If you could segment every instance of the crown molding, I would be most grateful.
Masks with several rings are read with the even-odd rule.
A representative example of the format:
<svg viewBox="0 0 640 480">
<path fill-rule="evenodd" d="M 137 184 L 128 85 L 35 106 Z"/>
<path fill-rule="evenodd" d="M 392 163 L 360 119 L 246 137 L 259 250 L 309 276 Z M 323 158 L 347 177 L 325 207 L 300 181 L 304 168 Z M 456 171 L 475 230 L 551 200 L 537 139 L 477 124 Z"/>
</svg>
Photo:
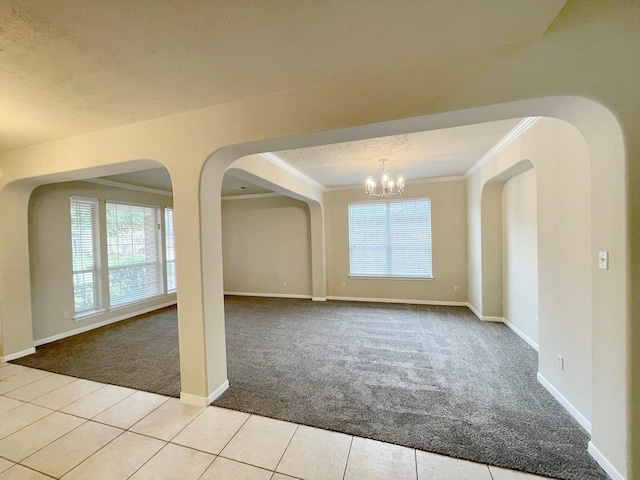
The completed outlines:
<svg viewBox="0 0 640 480">
<path fill-rule="evenodd" d="M 464 175 L 428 178 L 412 180 L 408 179 L 407 184 L 417 184 L 458 181 L 465 180 L 476 172 L 492 158 L 514 141 L 538 121 L 541 117 L 535 116 L 523 118 L 509 133 L 508 133 L 467 170 Z M 355 189 L 360 188 L 360 185 L 333 187 L 326 187 L 303 173 L 273 153 L 267 152 L 259 155 L 300 179 L 324 192 L 329 192 Z"/>
<path fill-rule="evenodd" d="M 468 178 L 476 172 L 491 159 L 515 140 L 538 121 L 541 117 L 536 116 L 532 117 L 527 117 L 522 120 L 504 137 L 497 143 L 466 171 L 463 178 Z"/>
<path fill-rule="evenodd" d="M 326 187 L 310 177 L 306 175 L 285 161 L 275 154 L 270 152 L 260 153 L 262 157 L 303 181 L 323 192 L 327 191 Z"/>
<path fill-rule="evenodd" d="M 455 175 L 457 176 L 436 177 L 420 179 L 412 180 L 411 181 L 407 180 L 405 184 L 419 184 L 436 183 L 447 182 L 460 181 L 465 180 L 466 177 L 463 175 Z"/>
<path fill-rule="evenodd" d="M 95 178 L 91 179 L 82 180 L 82 181 L 111 187 L 132 190 L 147 193 L 168 196 L 173 198 L 173 193 L 170 191 L 134 185 L 122 182 L 114 181 L 101 178 Z"/>
<path fill-rule="evenodd" d="M 413 180 L 407 178 L 406 183 L 407 186 L 418 184 L 438 183 L 443 182 L 461 181 L 466 179 L 466 177 L 462 175 L 458 175 L 456 176 L 436 177 Z M 364 188 L 364 181 L 362 185 L 357 185 L 334 187 L 330 187 L 326 188 L 326 192 L 343 191 Z"/>
</svg>

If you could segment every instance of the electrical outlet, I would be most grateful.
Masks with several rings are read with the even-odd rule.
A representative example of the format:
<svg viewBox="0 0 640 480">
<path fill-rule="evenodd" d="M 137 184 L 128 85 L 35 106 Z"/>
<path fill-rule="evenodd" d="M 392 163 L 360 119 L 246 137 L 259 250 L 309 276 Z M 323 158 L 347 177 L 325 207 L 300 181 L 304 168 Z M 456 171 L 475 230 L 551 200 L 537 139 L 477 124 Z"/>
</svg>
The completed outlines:
<svg viewBox="0 0 640 480">
<path fill-rule="evenodd" d="M 343 288 L 347 286 L 347 283 L 346 282 L 342 282 L 342 286 Z"/>
<path fill-rule="evenodd" d="M 563 371 L 564 369 L 564 360 L 562 355 L 558 354 L 556 360 L 557 365 L 558 369 Z"/>
<path fill-rule="evenodd" d="M 288 285 L 288 281 L 285 280 L 283 283 L 284 286 L 286 287 Z"/>
<path fill-rule="evenodd" d="M 454 292 L 459 292 L 459 287 L 458 285 L 454 285 Z"/>
<path fill-rule="evenodd" d="M 70 313 L 69 311 L 65 311 L 63 314 L 63 318 L 66 319 L 70 319 Z"/>
</svg>

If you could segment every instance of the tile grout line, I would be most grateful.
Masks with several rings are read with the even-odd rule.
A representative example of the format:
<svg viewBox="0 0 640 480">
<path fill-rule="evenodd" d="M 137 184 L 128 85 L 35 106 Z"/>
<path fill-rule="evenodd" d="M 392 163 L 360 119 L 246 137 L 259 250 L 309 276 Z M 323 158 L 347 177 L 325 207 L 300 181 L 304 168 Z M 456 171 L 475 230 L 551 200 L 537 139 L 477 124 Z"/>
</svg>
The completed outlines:
<svg viewBox="0 0 640 480">
<path fill-rule="evenodd" d="M 351 439 L 349 449 L 347 456 L 343 473 L 342 479 L 345 480 L 351 451 L 354 439 L 354 436 L 351 436 Z"/>
<path fill-rule="evenodd" d="M 75 400 L 71 402 L 61 406 L 55 409 L 51 408 L 50 409 L 57 411 L 61 413 L 67 413 L 60 410 L 88 396 L 106 386 L 106 384 L 101 384 L 102 386 L 94 390 L 83 395 Z M 28 402 L 34 405 L 43 407 L 44 408 L 50 408 L 33 402 L 40 399 L 49 394 L 55 392 L 53 391 L 48 393 L 34 399 Z M 75 382 L 71 382 L 71 383 L 64 386 L 57 390 L 59 390 L 66 387 L 70 385 Z M 90 380 L 85 381 L 90 381 L 94 383 L 100 383 L 98 382 L 94 382 Z M 79 380 L 86 380 L 84 379 L 76 379 Z M 11 397 L 6 397 L 9 398 Z"/>
<path fill-rule="evenodd" d="M 104 445 L 87 457 L 70 469 L 61 475 L 59 478 L 63 477 L 84 463 L 112 443 L 117 439 L 127 432 L 123 429 L 118 435 Z"/>
<path fill-rule="evenodd" d="M 59 477 L 54 477 L 46 473 L 42 472 L 39 471 L 33 468 L 27 466 L 20 463 L 14 463 L 14 465 L 8 469 L 1 473 L 3 473 L 3 474 L 15 466 L 19 466 L 27 469 L 31 471 L 45 476 L 48 478 L 56 479 Z"/>
<path fill-rule="evenodd" d="M 282 461 L 290 445 L 298 430 L 300 426 L 300 424 L 295 423 L 296 427 L 280 458 L 273 471 L 275 474 L 277 471 L 277 469 Z"/>
<path fill-rule="evenodd" d="M 193 422 L 201 415 L 205 412 L 208 407 L 207 405 L 206 407 L 202 408 L 200 412 L 197 414 L 190 420 L 175 434 L 168 440 L 165 441 L 169 443 L 181 433 Z M 167 402 L 163 403 L 163 405 L 169 401 L 168 399 Z M 180 399 L 176 399 L 179 401 L 180 403 Z M 136 432 L 131 432 L 134 433 L 138 433 Z M 140 422 L 136 422 L 136 424 L 138 423 Z M 136 425 L 134 423 L 134 425 L 132 427 Z"/>
<path fill-rule="evenodd" d="M 129 479 L 132 477 L 139 471 L 154 458 L 161 452 L 164 450 L 169 443 L 165 441 L 165 445 L 164 445 L 153 455 L 148 459 L 130 475 L 126 478 Z"/>
<path fill-rule="evenodd" d="M 32 467 L 25 465 L 21 462 L 23 462 L 42 450 L 52 444 L 69 434 L 70 434 L 80 427 L 88 422 L 88 420 L 84 419 L 85 421 L 67 432 L 59 437 L 56 438 L 44 446 L 33 452 L 23 459 L 15 463 L 20 465 L 43 474 L 50 476 L 52 476 L 44 472 L 40 472 Z M 45 418 L 47 417 L 42 417 Z"/>
<path fill-rule="evenodd" d="M 19 400 L 14 399 L 10 397 L 5 397 L 7 396 L 0 395 L 0 397 L 6 398 L 7 399 L 16 401 L 21 403 L 19 405 L 12 407 L 5 411 L 0 414 L 0 415 L 4 415 L 4 414 L 9 412 L 25 404 L 30 402 L 23 402 Z M 42 407 L 45 408 L 47 407 Z"/>
<path fill-rule="evenodd" d="M 71 384 L 78 380 L 76 377 L 72 377 L 68 375 L 60 374 L 51 371 L 51 375 L 48 375 L 40 379 L 33 383 L 24 386 L 6 393 L 12 393 L 22 388 L 25 388 L 36 383 L 50 378 L 54 375 L 62 377 L 70 378 L 75 379 L 59 387 L 57 387 L 43 394 L 28 400 L 23 400 L 18 398 L 12 397 L 6 397 L 9 398 L 15 398 L 13 399 L 24 401 L 28 403 L 32 403 L 33 401 L 42 397 L 50 393 L 60 390 L 66 386 Z M 4 397 L 8 395 L 3 394 Z M 30 368 L 29 366 L 24 368 Z"/>
<path fill-rule="evenodd" d="M 60 410 L 60 413 L 63 413 L 76 416 L 82 418 L 89 420 L 101 414 L 117 404 L 133 395 L 137 390 L 134 391 L 121 399 L 105 408 L 97 413 L 93 417 L 86 419 L 88 418 L 82 416 Z M 107 386 L 114 386 L 106 383 L 103 387 L 97 389 L 86 396 L 73 402 L 62 408 L 65 408 L 74 404 L 78 402 L 92 394 L 101 390 Z M 121 387 L 122 388 L 128 388 L 126 387 Z M 121 386 L 117 386 L 115 387 L 119 387 Z"/>
<path fill-rule="evenodd" d="M 126 431 L 130 431 L 130 429 L 138 423 L 143 420 L 154 412 L 170 400 L 170 397 L 165 398 L 167 399 L 137 420 L 131 425 L 125 428 L 103 422 L 104 421 L 96 420 L 95 418 L 108 410 L 112 408 L 131 397 L 138 392 L 151 393 L 138 390 L 136 390 L 133 394 L 128 397 L 124 398 L 115 404 L 103 411 L 97 414 L 89 420 L 103 425 L 110 426 L 116 428 L 122 429 Z M 133 433 L 138 433 L 136 432 L 130 432 Z M 153 436 L 149 438 L 154 438 Z"/>
<path fill-rule="evenodd" d="M 34 401 L 39 399 L 47 395 L 51 394 L 60 390 L 80 380 L 84 380 L 86 379 L 81 379 L 79 378 L 61 374 L 57 374 L 55 375 L 59 375 L 74 379 L 74 380 L 62 386 L 50 391 L 30 400 L 28 400 L 28 403 L 33 403 Z M 90 392 L 86 395 L 88 395 L 94 392 Z M 77 399 L 84 398 L 84 396 Z M 26 367 L 24 368 L 28 368 L 30 367 Z M 91 380 L 87 380 L 85 381 L 89 381 Z M 95 382 L 93 383 L 97 383 L 99 382 Z M 43 377 L 46 378 L 48 377 Z M 75 402 L 70 402 L 73 403 Z"/>
<path fill-rule="evenodd" d="M 490 465 L 487 465 L 487 469 L 488 469 L 491 480 L 495 480 L 493 474 L 493 472 L 492 472 L 490 467 L 488 466 Z"/>
<path fill-rule="evenodd" d="M 38 378 L 32 381 L 25 384 L 4 392 L 0 393 L 0 395 L 5 396 L 8 398 L 13 398 L 5 395 L 14 391 L 32 384 L 49 376 L 53 374 L 53 372 L 47 372 L 47 374 L 40 378 Z M 16 376 L 20 374 L 16 374 L 6 378 L 11 378 Z M 6 381 L 6 379 L 2 379 L 4 380 L 0 380 L 0 386 L 2 381 Z M 38 371 L 43 371 L 44 373 L 44 370 L 40 370 Z M 31 368 L 29 367 L 24 367 L 27 368 Z M 27 372 L 22 372 L 25 373 Z"/>
<path fill-rule="evenodd" d="M 221 458 L 225 460 L 228 460 L 235 463 L 239 463 L 245 465 L 265 471 L 273 474 L 277 473 L 279 473 L 274 470 L 261 466 L 249 463 L 245 461 L 240 460 L 228 457 L 221 455 L 215 455 L 216 458 L 214 460 L 218 458 Z M 184 448 L 188 448 L 190 447 L 186 447 Z M 204 452 L 207 453 L 209 452 Z"/>
<path fill-rule="evenodd" d="M 146 465 L 170 444 L 183 447 L 184 448 L 190 448 L 172 443 L 171 440 L 175 438 L 197 418 L 205 411 L 207 407 L 204 408 L 179 431 L 169 440 L 164 440 L 141 433 L 130 430 L 132 428 L 168 402 L 172 398 L 167 398 L 166 400 L 145 415 L 133 424 L 128 427 L 125 432 L 164 442 L 164 445 L 153 455 L 149 458 L 129 476 L 126 478 L 130 478 L 133 476 Z M 217 457 L 215 456 L 205 470 L 208 469 L 215 459 Z M 126 397 L 122 401 L 130 397 Z M 102 423 L 97 421 L 96 421 L 96 423 Z M 136 390 L 137 392 L 141 390 Z"/>
<path fill-rule="evenodd" d="M 37 419 L 22 427 L 15 431 L 10 434 L 0 437 L 0 441 L 1 441 L 17 433 L 18 433 L 28 427 L 52 415 L 55 411 L 49 409 L 50 413 L 47 414 L 42 417 Z M 28 405 L 28 402 L 23 403 Z M 8 459 L 6 460 L 13 461 L 9 459 Z M 16 463 L 20 463 L 18 462 L 13 462 Z M 3 457 L 1 458 L 5 458 L 7 457 Z M 18 408 L 20 407 L 15 407 Z M 43 408 L 45 407 L 40 407 Z"/>
<path fill-rule="evenodd" d="M 231 437 L 220 450 L 216 456 L 217 458 L 229 444 L 251 417 L 254 414 L 249 414 L 242 424 Z M 202 451 L 202 450 L 195 449 L 195 450 Z M 209 452 L 204 452 L 207 453 L 211 453 Z M 224 458 L 228 458 L 226 457 L 221 457 Z M 221 407 L 217 407 L 215 408 L 219 408 Z M 245 412 L 241 412 L 239 413 L 243 413 Z"/>
<path fill-rule="evenodd" d="M 15 373 L 1 379 L 0 378 L 0 382 L 5 381 L 8 379 L 13 377 L 21 373 L 24 373 L 24 371 L 22 372 L 19 371 Z M 26 369 L 30 368 L 31 367 L 26 367 L 19 365 L 19 367 Z M 7 365 L 9 365 L 8 363 Z"/>
</svg>

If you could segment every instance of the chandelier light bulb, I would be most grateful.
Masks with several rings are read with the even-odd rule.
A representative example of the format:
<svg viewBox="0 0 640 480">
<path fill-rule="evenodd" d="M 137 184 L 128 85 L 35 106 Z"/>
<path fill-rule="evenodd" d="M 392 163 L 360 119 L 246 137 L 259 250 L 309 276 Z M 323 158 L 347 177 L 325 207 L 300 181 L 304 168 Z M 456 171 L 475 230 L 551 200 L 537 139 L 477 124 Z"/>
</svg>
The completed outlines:
<svg viewBox="0 0 640 480">
<path fill-rule="evenodd" d="M 387 172 L 385 166 L 387 159 L 382 159 L 378 161 L 383 164 L 380 179 L 380 193 L 376 192 L 378 185 L 378 183 L 373 176 L 369 176 L 366 178 L 365 185 L 367 195 L 384 198 L 402 194 L 405 189 L 405 179 L 404 175 L 398 175 L 395 180 L 391 180 L 390 176 Z"/>
</svg>

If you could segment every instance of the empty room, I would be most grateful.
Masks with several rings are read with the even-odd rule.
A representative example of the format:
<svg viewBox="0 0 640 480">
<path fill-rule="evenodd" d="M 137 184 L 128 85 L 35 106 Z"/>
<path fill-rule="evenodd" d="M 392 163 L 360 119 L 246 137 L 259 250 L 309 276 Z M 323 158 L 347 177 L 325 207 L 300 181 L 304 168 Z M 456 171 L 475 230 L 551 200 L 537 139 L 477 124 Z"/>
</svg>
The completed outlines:
<svg viewBox="0 0 640 480">
<path fill-rule="evenodd" d="M 3 10 L 9 120 L 0 131 L 0 264 L 0 478 L 69 478 L 384 478 L 577 479 L 637 479 L 637 333 L 633 185 L 637 147 L 627 134 L 639 120 L 626 92 L 639 67 L 634 61 L 636 2 L 601 4 L 552 0 L 543 5 L 484 2 L 359 5 L 336 3 L 248 5 L 162 2 L 152 7 L 113 5 L 108 16 L 97 2 L 80 6 L 10 3 Z"/>
</svg>

